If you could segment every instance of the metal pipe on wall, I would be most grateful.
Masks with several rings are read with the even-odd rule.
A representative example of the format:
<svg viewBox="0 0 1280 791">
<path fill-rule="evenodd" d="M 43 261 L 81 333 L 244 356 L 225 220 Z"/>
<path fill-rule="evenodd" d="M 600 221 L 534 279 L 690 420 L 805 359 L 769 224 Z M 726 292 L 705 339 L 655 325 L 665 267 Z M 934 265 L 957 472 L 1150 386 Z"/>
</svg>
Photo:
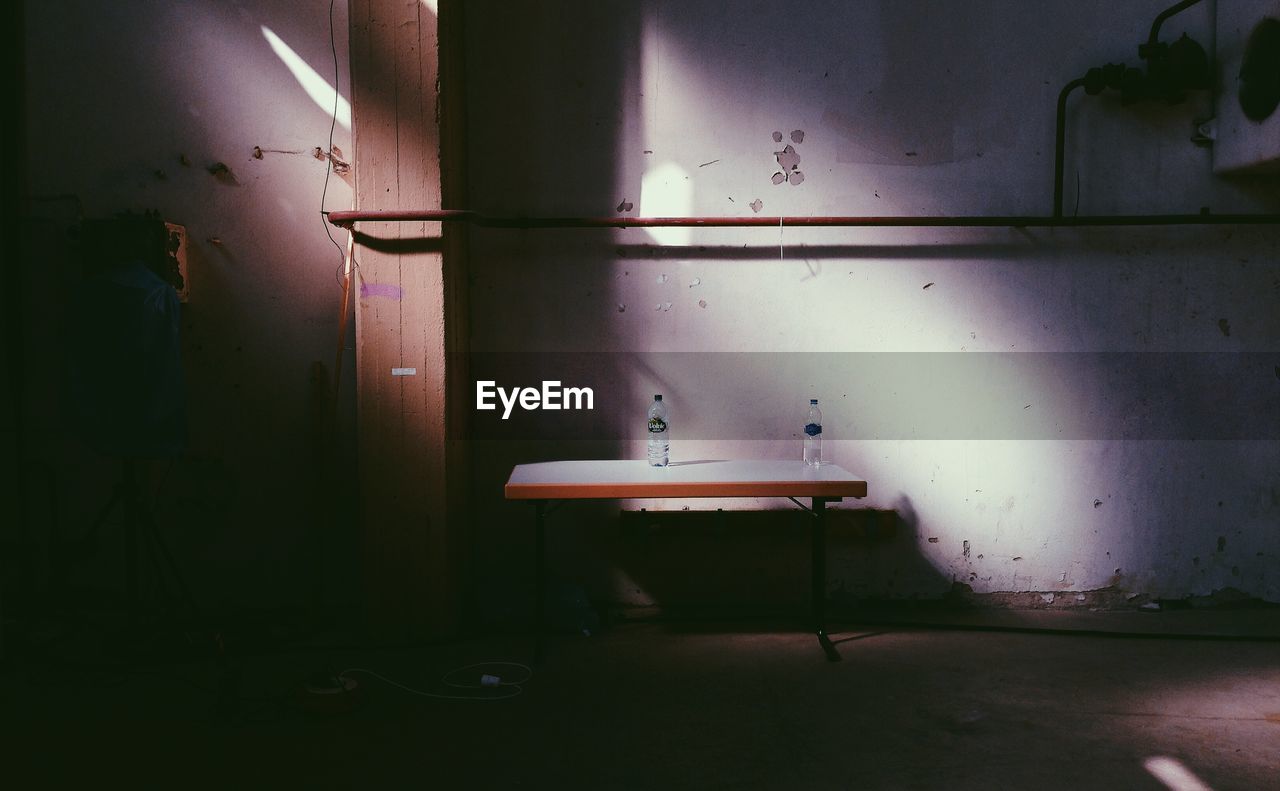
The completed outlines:
<svg viewBox="0 0 1280 791">
<path fill-rule="evenodd" d="M 1083 78 L 1078 78 L 1066 84 L 1060 92 L 1057 103 L 1056 118 L 1054 195 L 1053 217 L 1060 219 L 1063 215 L 1063 191 L 1065 148 L 1065 129 L 1066 105 L 1068 97 L 1076 88 L 1084 86 L 1087 81 Z"/>
<path fill-rule="evenodd" d="M 1167 19 L 1202 1 L 1200 0 L 1183 0 L 1161 12 L 1153 21 L 1150 31 L 1147 45 L 1154 46 L 1158 43 L 1160 29 L 1162 25 Z"/>
<path fill-rule="evenodd" d="M 1074 79 L 1063 87 L 1058 97 L 1056 112 L 1054 202 L 1053 217 L 1063 217 L 1063 186 L 1064 169 L 1066 104 L 1069 96 L 1076 88 L 1084 86 L 1088 94 L 1095 95 L 1107 88 L 1121 90 L 1122 102 L 1127 104 L 1148 97 L 1134 86 L 1143 84 L 1144 76 L 1140 70 L 1126 68 L 1121 64 L 1109 64 L 1103 67 L 1090 69 L 1085 77 Z M 1165 20 L 1202 1 L 1198 0 L 1183 0 L 1163 11 L 1153 21 L 1147 42 L 1138 46 L 1139 57 L 1148 64 L 1148 78 L 1156 72 L 1156 60 L 1164 56 L 1167 48 L 1158 41 L 1159 32 Z M 1164 99 L 1181 102 L 1181 98 L 1173 99 L 1166 92 Z M 1193 83 L 1189 86 L 1185 85 L 1180 87 L 1207 87 Z M 1208 80 L 1207 70 L 1203 76 Z"/>
<path fill-rule="evenodd" d="M 358 222 L 466 222 L 480 227 L 524 229 L 545 228 L 720 227 L 999 227 L 1013 228 L 1202 225 L 1280 225 L 1280 214 L 1216 214 L 1104 215 L 1071 217 L 1053 216 L 774 216 L 731 217 L 721 216 L 669 217 L 513 217 L 491 216 L 472 211 L 443 209 L 439 210 L 373 210 L 331 211 L 327 215 L 330 224 L 350 229 Z"/>
</svg>

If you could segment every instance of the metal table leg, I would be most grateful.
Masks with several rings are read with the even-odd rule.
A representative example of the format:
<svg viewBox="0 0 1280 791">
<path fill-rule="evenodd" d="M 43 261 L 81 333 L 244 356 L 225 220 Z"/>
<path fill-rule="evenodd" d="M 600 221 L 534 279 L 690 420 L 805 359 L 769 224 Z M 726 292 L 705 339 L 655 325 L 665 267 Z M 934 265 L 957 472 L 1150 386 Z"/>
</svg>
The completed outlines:
<svg viewBox="0 0 1280 791">
<path fill-rule="evenodd" d="M 535 664 L 541 663 L 543 655 L 543 641 L 545 598 L 545 529 L 546 501 L 539 500 L 534 502 L 535 510 L 535 546 L 536 566 L 535 570 L 534 659 Z"/>
<path fill-rule="evenodd" d="M 826 585 L 825 552 L 825 513 L 826 499 L 814 496 L 811 501 L 813 517 L 811 524 L 812 533 L 811 542 L 812 549 L 811 572 L 812 588 L 811 592 L 813 625 L 819 642 L 828 660 L 834 662 L 841 661 L 841 656 L 825 632 L 825 607 Z"/>
</svg>

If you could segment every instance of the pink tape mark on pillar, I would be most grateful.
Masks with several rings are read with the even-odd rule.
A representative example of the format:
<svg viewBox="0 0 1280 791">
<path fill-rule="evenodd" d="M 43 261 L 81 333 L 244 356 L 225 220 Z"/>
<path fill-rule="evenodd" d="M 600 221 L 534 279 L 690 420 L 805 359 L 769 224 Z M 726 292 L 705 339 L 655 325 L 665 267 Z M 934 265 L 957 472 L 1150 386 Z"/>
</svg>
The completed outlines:
<svg viewBox="0 0 1280 791">
<path fill-rule="evenodd" d="M 360 289 L 360 294 L 361 298 L 377 297 L 384 297 L 396 300 L 401 300 L 403 293 L 403 289 L 397 286 L 388 284 L 368 284 L 362 283 Z"/>
</svg>

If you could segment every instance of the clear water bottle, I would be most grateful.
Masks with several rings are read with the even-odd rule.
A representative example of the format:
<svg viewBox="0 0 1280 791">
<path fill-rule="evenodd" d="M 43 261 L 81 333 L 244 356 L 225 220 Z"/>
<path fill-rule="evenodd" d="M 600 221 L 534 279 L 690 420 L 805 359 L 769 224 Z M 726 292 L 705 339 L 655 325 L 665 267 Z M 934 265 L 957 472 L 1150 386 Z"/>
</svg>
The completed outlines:
<svg viewBox="0 0 1280 791">
<path fill-rule="evenodd" d="M 804 430 L 805 435 L 804 439 L 803 458 L 805 464 L 809 466 L 819 466 L 822 462 L 822 418 L 817 399 L 810 399 L 810 404 Z"/>
<path fill-rule="evenodd" d="M 648 461 L 651 466 L 664 467 L 668 465 L 669 454 L 668 412 L 660 394 L 655 394 L 653 402 L 648 411 L 647 429 L 648 433 Z"/>
</svg>

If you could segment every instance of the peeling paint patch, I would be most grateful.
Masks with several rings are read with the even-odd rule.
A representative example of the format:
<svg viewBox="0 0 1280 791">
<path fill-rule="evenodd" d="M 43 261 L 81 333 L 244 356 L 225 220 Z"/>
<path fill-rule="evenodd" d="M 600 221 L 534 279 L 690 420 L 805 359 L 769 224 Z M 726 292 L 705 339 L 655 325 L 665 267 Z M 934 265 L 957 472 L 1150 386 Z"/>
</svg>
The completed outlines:
<svg viewBox="0 0 1280 791">
<path fill-rule="evenodd" d="M 962 553 L 964 558 L 968 559 L 970 556 L 971 546 L 969 540 L 963 540 L 963 549 Z"/>
<path fill-rule="evenodd" d="M 699 165 L 699 168 L 706 167 L 710 165 L 718 163 L 721 159 L 717 159 L 710 161 L 706 162 Z"/>
<path fill-rule="evenodd" d="M 794 186 L 803 182 L 805 177 L 803 172 L 799 171 L 800 156 L 793 145 L 787 144 L 782 150 L 773 152 L 780 170 L 772 175 L 771 180 L 775 186 L 785 181 L 790 183 Z M 791 139 L 798 144 L 803 140 L 804 134 L 802 130 L 794 130 L 791 135 Z M 775 142 L 782 142 L 781 133 L 775 131 L 773 137 Z"/>
<path fill-rule="evenodd" d="M 205 169 L 219 181 L 228 185 L 237 185 L 239 183 L 231 169 L 225 163 L 219 162 L 214 162 Z"/>
<path fill-rule="evenodd" d="M 401 300 L 403 296 L 403 290 L 401 287 L 389 284 L 374 284 L 362 283 L 360 289 L 360 294 L 362 298 L 378 297 L 383 297 L 395 300 Z"/>
<path fill-rule="evenodd" d="M 663 273 L 656 276 L 656 282 L 659 284 L 665 284 L 669 279 L 668 274 Z"/>
<path fill-rule="evenodd" d="M 928 540 L 929 543 L 935 544 L 939 543 L 939 538 L 937 537 L 929 537 Z"/>
<path fill-rule="evenodd" d="M 350 163 L 344 160 L 343 153 L 339 147 L 335 145 L 332 146 L 328 156 L 334 174 L 340 176 L 345 176 L 350 172 L 351 168 Z"/>
<path fill-rule="evenodd" d="M 617 308 L 617 312 L 622 313 L 626 312 L 626 306 L 622 303 L 618 303 Z"/>
<path fill-rule="evenodd" d="M 615 210 L 619 213 L 630 212 L 634 208 L 634 204 L 630 201 L 624 198 L 618 205 Z"/>
<path fill-rule="evenodd" d="M 922 288 L 922 290 L 928 289 L 934 285 L 936 284 L 933 282 L 927 282 Z"/>
<path fill-rule="evenodd" d="M 775 152 L 776 161 L 783 170 L 788 172 L 797 169 L 801 158 L 793 146 L 788 144 L 781 151 Z"/>
<path fill-rule="evenodd" d="M 753 212 L 758 213 L 762 210 L 763 206 L 763 202 L 759 198 L 753 200 L 749 205 Z"/>
<path fill-rule="evenodd" d="M 695 277 L 689 284 L 689 288 L 695 287 L 701 284 L 701 280 L 699 277 Z"/>
<path fill-rule="evenodd" d="M 1099 499 L 1095 499 L 1093 502 L 1093 506 L 1095 509 L 1100 508 L 1103 503 L 1103 501 Z"/>
<path fill-rule="evenodd" d="M 698 304 L 700 308 L 704 308 L 704 310 L 707 306 L 707 302 L 704 300 L 699 300 Z"/>
</svg>

